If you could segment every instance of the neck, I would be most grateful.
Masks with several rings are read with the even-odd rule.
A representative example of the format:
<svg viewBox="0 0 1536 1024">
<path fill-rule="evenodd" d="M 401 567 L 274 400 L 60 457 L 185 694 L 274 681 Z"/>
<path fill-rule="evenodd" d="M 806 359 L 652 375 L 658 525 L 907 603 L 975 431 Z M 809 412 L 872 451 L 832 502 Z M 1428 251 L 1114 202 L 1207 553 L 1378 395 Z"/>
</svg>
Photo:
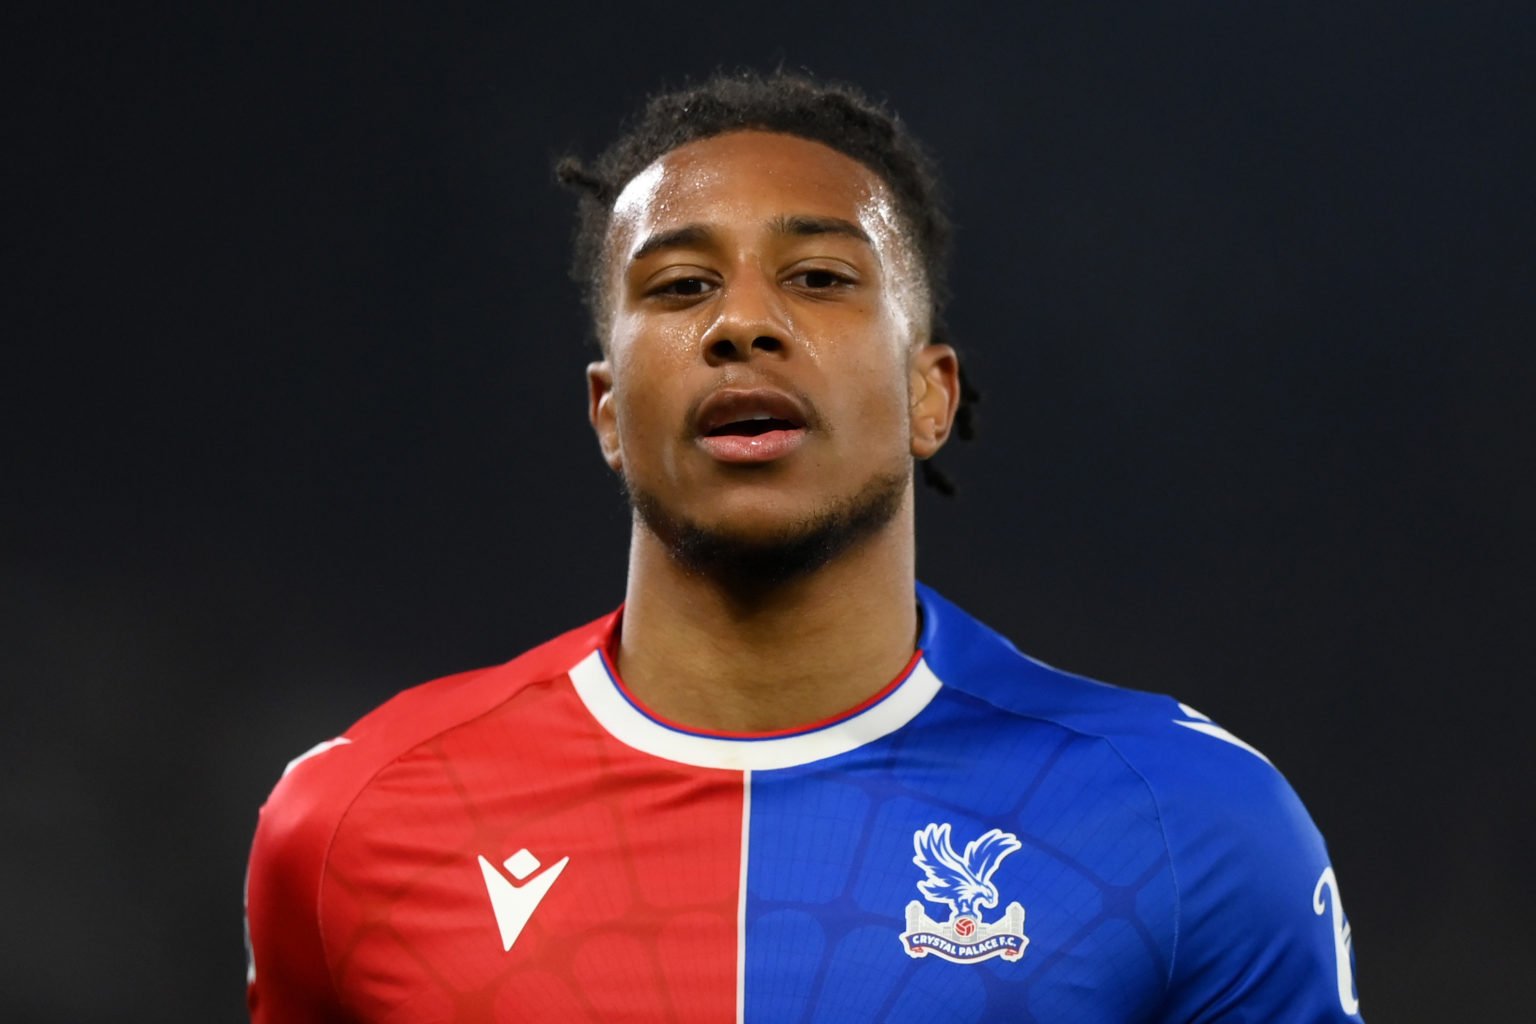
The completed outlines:
<svg viewBox="0 0 1536 1024">
<path fill-rule="evenodd" d="M 679 566 L 658 539 L 638 519 L 633 529 L 626 601 L 617 658 L 626 686 L 643 705 L 662 717 L 693 728 L 731 732 L 764 732 L 795 727 L 839 714 L 874 694 L 899 674 L 913 654 L 917 631 L 912 503 L 909 491 L 899 512 L 883 528 L 819 568 L 793 580 L 744 592 Z"/>
</svg>

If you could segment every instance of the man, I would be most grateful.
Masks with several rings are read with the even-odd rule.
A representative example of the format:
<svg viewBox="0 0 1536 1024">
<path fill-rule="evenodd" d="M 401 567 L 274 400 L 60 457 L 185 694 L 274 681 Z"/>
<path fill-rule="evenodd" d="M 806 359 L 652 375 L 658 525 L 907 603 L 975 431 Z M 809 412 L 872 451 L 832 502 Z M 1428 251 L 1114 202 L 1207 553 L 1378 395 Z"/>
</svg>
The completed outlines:
<svg viewBox="0 0 1536 1024">
<path fill-rule="evenodd" d="M 263 811 L 248 879 L 252 1013 L 258 1021 L 1327 1021 L 1357 1019 L 1348 926 L 1320 837 L 1284 780 L 1257 751 L 1173 699 L 1106 687 L 1039 664 L 914 580 L 913 467 L 944 445 L 962 406 L 957 354 L 937 339 L 944 229 L 925 162 L 900 125 L 853 92 L 783 75 L 728 77 L 661 98 L 591 169 L 567 162 L 561 175 L 586 193 L 577 253 L 603 355 L 588 371 L 591 420 L 604 458 L 625 483 L 634 509 L 628 588 L 621 609 L 502 665 L 409 690 L 292 765 Z"/>
</svg>

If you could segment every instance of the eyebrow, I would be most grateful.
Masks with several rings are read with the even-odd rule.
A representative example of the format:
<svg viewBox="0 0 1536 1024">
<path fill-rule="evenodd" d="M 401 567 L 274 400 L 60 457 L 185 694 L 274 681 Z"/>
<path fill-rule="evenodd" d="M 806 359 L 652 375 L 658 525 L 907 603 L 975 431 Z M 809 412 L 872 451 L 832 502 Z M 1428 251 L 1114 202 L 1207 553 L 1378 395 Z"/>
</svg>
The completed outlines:
<svg viewBox="0 0 1536 1024">
<path fill-rule="evenodd" d="M 840 218 L 797 215 L 793 216 L 776 218 L 770 226 L 774 233 L 801 237 L 831 234 L 847 236 L 873 247 L 873 243 L 868 234 L 856 223 Z"/>
<path fill-rule="evenodd" d="M 769 222 L 769 229 L 776 235 L 806 237 L 822 235 L 840 235 L 852 238 L 873 248 L 873 243 L 868 234 L 856 223 L 842 218 L 796 215 L 778 217 Z M 638 261 L 659 251 L 668 249 L 702 247 L 714 239 L 714 232 L 707 226 L 695 223 L 656 233 L 647 238 L 632 254 L 631 261 Z"/>
<path fill-rule="evenodd" d="M 700 224 L 691 224 L 654 234 L 633 252 L 630 261 L 637 261 L 659 251 L 667 249 L 700 247 L 709 241 L 712 236 L 711 230 Z"/>
</svg>

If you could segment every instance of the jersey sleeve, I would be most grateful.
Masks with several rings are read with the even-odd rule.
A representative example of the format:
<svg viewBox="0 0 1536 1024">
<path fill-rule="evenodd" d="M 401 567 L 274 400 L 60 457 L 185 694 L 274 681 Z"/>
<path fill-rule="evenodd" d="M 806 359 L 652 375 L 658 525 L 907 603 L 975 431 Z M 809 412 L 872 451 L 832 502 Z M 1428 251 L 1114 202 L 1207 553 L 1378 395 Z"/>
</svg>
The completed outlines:
<svg viewBox="0 0 1536 1024">
<path fill-rule="evenodd" d="M 335 994 L 322 936 L 319 907 L 321 881 L 326 852 L 334 827 L 334 792 L 325 785 L 325 773 L 306 755 L 292 764 L 261 810 L 246 878 L 247 1002 L 252 1021 L 256 1024 L 314 1024 L 346 1020 Z"/>
<path fill-rule="evenodd" d="M 1204 1024 L 1273 1021 L 1313 1024 L 1361 1021 L 1355 986 L 1351 932 L 1340 901 L 1338 883 L 1321 836 L 1295 792 L 1263 755 L 1201 716 L 1168 724 L 1175 731 L 1164 749 L 1170 756 L 1153 781 L 1162 816 L 1178 893 L 1178 921 L 1168 999 L 1161 1020 Z"/>
</svg>

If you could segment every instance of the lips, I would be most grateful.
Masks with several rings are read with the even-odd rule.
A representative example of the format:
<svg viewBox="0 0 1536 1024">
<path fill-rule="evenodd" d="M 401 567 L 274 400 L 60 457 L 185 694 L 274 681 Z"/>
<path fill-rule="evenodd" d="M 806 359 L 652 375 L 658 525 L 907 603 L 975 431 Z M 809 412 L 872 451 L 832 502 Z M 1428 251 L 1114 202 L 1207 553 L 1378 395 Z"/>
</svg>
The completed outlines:
<svg viewBox="0 0 1536 1024">
<path fill-rule="evenodd" d="M 730 389 L 713 392 L 700 406 L 694 418 L 697 443 L 717 460 L 728 463 L 747 464 L 770 462 L 786 456 L 801 445 L 809 428 L 811 417 L 803 403 L 787 393 L 767 388 L 745 390 Z"/>
</svg>

